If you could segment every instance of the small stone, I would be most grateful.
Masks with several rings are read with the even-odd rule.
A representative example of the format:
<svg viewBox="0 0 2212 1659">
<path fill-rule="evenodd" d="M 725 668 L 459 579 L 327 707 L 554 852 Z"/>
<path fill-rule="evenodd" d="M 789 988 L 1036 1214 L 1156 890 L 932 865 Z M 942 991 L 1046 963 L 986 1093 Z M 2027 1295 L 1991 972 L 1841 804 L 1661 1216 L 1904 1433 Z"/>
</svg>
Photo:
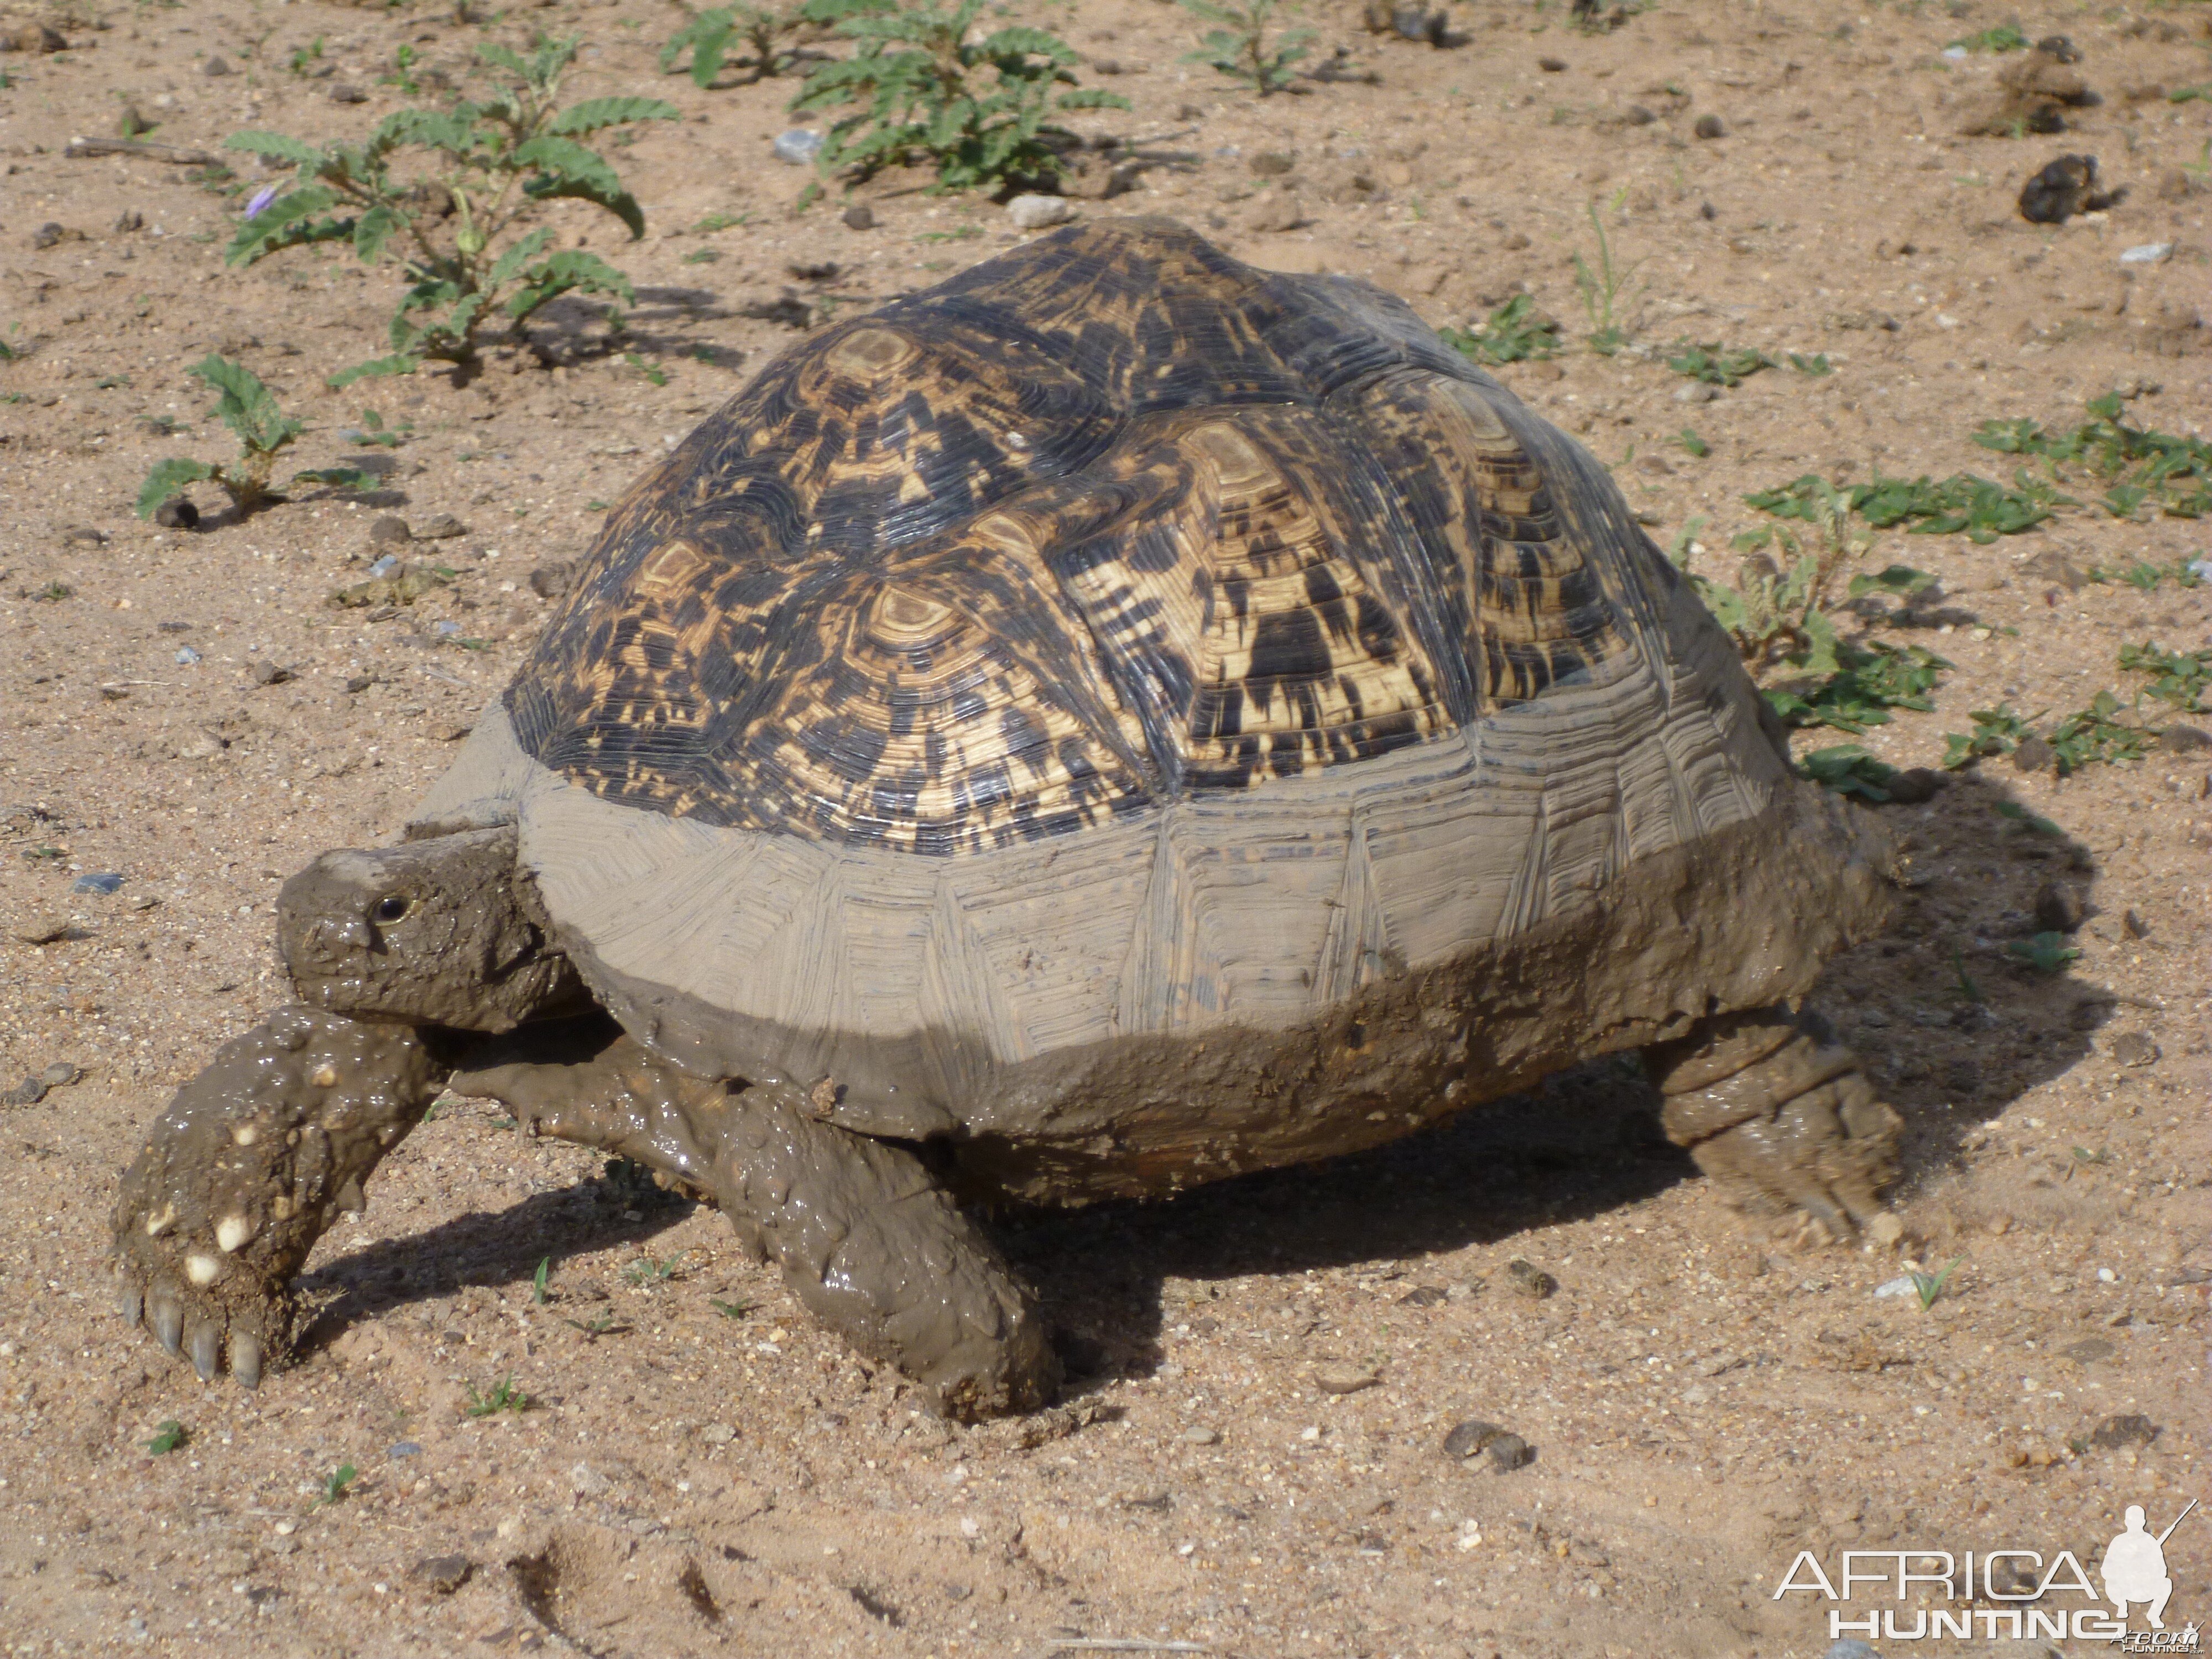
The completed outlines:
<svg viewBox="0 0 2212 1659">
<path fill-rule="evenodd" d="M 1520 1294 L 1533 1299 L 1545 1299 L 1555 1294 L 1559 1288 L 1558 1281 L 1553 1276 L 1522 1259 L 1516 1258 L 1507 1263 L 1505 1273 L 1511 1287 Z"/>
<path fill-rule="evenodd" d="M 2024 772 L 2038 772 L 2049 769 L 2055 764 L 2056 752 L 2051 744 L 2040 737 L 2031 736 L 2019 743 L 2012 752 L 2011 758 L 2014 768 Z"/>
<path fill-rule="evenodd" d="M 775 160 L 790 165 L 808 166 L 813 163 L 823 147 L 824 138 L 821 131 L 795 127 L 779 133 L 772 143 L 772 153 Z"/>
<path fill-rule="evenodd" d="M 231 67 L 226 59 L 218 55 L 210 57 L 203 65 L 201 72 L 206 78 L 220 78 L 232 74 Z"/>
<path fill-rule="evenodd" d="M 49 1091 L 40 1079 L 27 1075 L 16 1087 L 0 1094 L 0 1107 L 22 1107 L 38 1104 Z"/>
<path fill-rule="evenodd" d="M 398 1460 L 421 1455 L 423 1449 L 420 1443 L 411 1441 L 402 1441 L 394 1444 L 388 1449 L 387 1456 L 395 1460 Z"/>
<path fill-rule="evenodd" d="M 459 1553 L 424 1558 L 410 1569 L 410 1577 L 421 1582 L 436 1595 L 451 1595 L 466 1583 L 473 1571 L 473 1563 Z"/>
<path fill-rule="evenodd" d="M 67 526 L 62 532 L 60 539 L 64 546 L 98 548 L 105 546 L 110 539 L 106 533 L 93 526 L 82 525 Z"/>
<path fill-rule="evenodd" d="M 2093 1428 L 2088 1437 L 2091 1445 L 2102 1449 L 2115 1449 L 2150 1444 L 2162 1431 L 2145 1415 L 2130 1413 L 2108 1415 Z"/>
<path fill-rule="evenodd" d="M 451 514 L 441 513 L 428 517 L 414 532 L 415 538 L 420 540 L 441 540 L 452 538 L 465 534 L 465 526 Z"/>
<path fill-rule="evenodd" d="M 368 690 L 374 682 L 374 677 L 367 675 L 358 675 L 348 678 L 344 689 L 349 694 L 356 695 Z"/>
<path fill-rule="evenodd" d="M 1927 768 L 1912 768 L 1897 773 L 1885 787 L 1893 801 L 1901 805 L 1922 805 L 1931 799 L 1938 791 L 1948 785 L 1951 780 L 1946 774 Z"/>
<path fill-rule="evenodd" d="M 72 892 L 112 895 L 124 886 L 125 878 L 121 873 L 112 872 L 94 872 L 79 875 L 72 884 Z"/>
<path fill-rule="evenodd" d="M 331 102 L 342 105 L 355 105 L 367 101 L 368 94 L 359 86 L 346 82 L 334 83 L 329 89 L 328 97 Z"/>
<path fill-rule="evenodd" d="M 180 495 L 169 498 L 156 507 L 153 521 L 161 528 L 196 529 L 201 518 L 196 506 L 187 498 Z"/>
<path fill-rule="evenodd" d="M 2077 1363 L 2085 1364 L 2109 1358 L 2115 1351 L 2115 1345 L 2110 1340 L 2089 1336 L 2068 1345 L 2060 1350 L 2063 1356 Z"/>
<path fill-rule="evenodd" d="M 126 209 L 118 214 L 112 228 L 116 234 L 131 234 L 143 229 L 144 222 L 143 214 L 135 209 Z"/>
<path fill-rule="evenodd" d="M 1352 1362 L 1328 1361 L 1317 1366 L 1314 1374 L 1316 1385 L 1324 1393 L 1333 1395 L 1346 1395 L 1377 1385 L 1380 1380 L 1374 1368 Z"/>
<path fill-rule="evenodd" d="M 1218 1431 L 1207 1426 L 1194 1425 L 1183 1431 L 1180 1437 L 1184 1443 L 1198 1446 L 1208 1446 L 1218 1443 L 1221 1437 Z"/>
<path fill-rule="evenodd" d="M 702 1425 L 699 1431 L 699 1437 L 707 1443 L 718 1446 L 731 1444 L 738 1436 L 735 1428 L 727 1423 L 715 1422 Z"/>
<path fill-rule="evenodd" d="M 368 568 L 368 574 L 371 580 L 378 580 L 398 575 L 402 569 L 402 562 L 397 556 L 386 554 L 373 561 Z"/>
<path fill-rule="evenodd" d="M 294 670 L 265 659 L 258 659 L 251 668 L 251 677 L 255 686 L 264 687 L 288 683 L 296 678 Z"/>
<path fill-rule="evenodd" d="M 872 208 L 865 203 L 855 203 L 846 207 L 842 215 L 842 222 L 848 229 L 857 231 L 866 231 L 874 228 L 877 221 Z"/>
<path fill-rule="evenodd" d="M 574 567 L 567 562 L 538 567 L 531 571 L 527 578 L 527 584 L 532 592 L 545 599 L 557 599 L 568 592 L 574 581 Z"/>
<path fill-rule="evenodd" d="M 1441 1304 L 1449 1299 L 1449 1293 L 1443 1285 L 1422 1285 L 1414 1288 L 1399 1299 L 1399 1305 L 1415 1308 L 1427 1308 Z"/>
<path fill-rule="evenodd" d="M 2111 1056 L 2117 1064 L 2130 1067 L 2148 1066 L 2159 1060 L 2161 1052 L 2157 1043 L 2147 1035 L 2140 1032 L 2127 1032 L 2115 1037 L 2111 1045 Z"/>
<path fill-rule="evenodd" d="M 2148 936 L 2149 930 L 2148 924 L 2136 909 L 2130 908 L 2124 913 L 2122 926 L 2127 936 L 2132 939 L 2141 939 Z"/>
<path fill-rule="evenodd" d="M 2037 894 L 2033 911 L 2039 931 L 2070 933 L 2078 930 L 2087 916 L 2087 902 L 2080 891 L 2065 884 L 2055 882 L 2045 884 Z"/>
<path fill-rule="evenodd" d="M 1708 113 L 1698 118 L 1693 127 L 1694 137 L 1703 140 L 1714 140 L 1726 137 L 1728 130 L 1724 122 L 1717 114 Z"/>
<path fill-rule="evenodd" d="M 1285 190 L 1267 191 L 1258 198 L 1248 219 L 1249 228 L 1255 233 L 1272 234 L 1285 233 L 1298 228 L 1309 221 L 1295 195 Z"/>
<path fill-rule="evenodd" d="M 1524 1438 L 1493 1424 L 1472 1419 L 1455 1425 L 1448 1434 L 1443 1446 L 1447 1455 L 1464 1462 L 1486 1452 L 1493 1469 L 1502 1474 L 1524 1466 L 1534 1459 L 1535 1450 Z"/>
<path fill-rule="evenodd" d="M 46 54 L 67 50 L 67 40 L 59 31 L 47 25 L 28 21 L 0 27 L 0 50 Z"/>
<path fill-rule="evenodd" d="M 1570 67 L 1565 60 L 1551 56 L 1539 58 L 1538 67 L 1545 73 L 1563 73 Z"/>
<path fill-rule="evenodd" d="M 39 1081 L 50 1089 L 69 1086 L 80 1080 L 83 1075 L 82 1070 L 73 1063 L 65 1060 L 51 1063 L 40 1075 Z"/>
<path fill-rule="evenodd" d="M 1250 172 L 1263 177 L 1279 177 L 1288 175 L 1295 167 L 1295 157 L 1289 153 L 1264 151 L 1255 154 L 1248 162 Z"/>
<path fill-rule="evenodd" d="M 2087 582 L 2087 576 L 2072 560 L 2055 549 L 2042 550 L 2023 562 L 2021 567 L 2023 572 L 2050 582 L 2070 593 L 2078 592 Z"/>
<path fill-rule="evenodd" d="M 2119 262 L 2124 264 L 2149 264 L 2162 262 L 2172 255 L 2174 247 L 2171 242 L 2134 246 L 2122 252 L 2118 257 Z"/>
<path fill-rule="evenodd" d="M 36 228 L 32 236 L 32 244 L 34 249 L 41 251 L 51 248 L 61 242 L 66 234 L 65 228 L 57 222 L 47 222 Z"/>
<path fill-rule="evenodd" d="M 412 533 L 404 518 L 392 514 L 381 514 L 374 519 L 368 526 L 368 539 L 372 546 L 404 544 L 412 539 Z"/>
<path fill-rule="evenodd" d="M 2159 746 L 2165 752 L 2185 755 L 2198 753 L 2212 747 L 2212 734 L 2195 726 L 2185 725 L 2168 726 L 2160 735 Z"/>
<path fill-rule="evenodd" d="M 821 259 L 794 258 L 786 262 L 787 273 L 797 280 L 816 283 L 828 282 L 836 277 L 842 268 L 838 262 Z"/>
<path fill-rule="evenodd" d="M 1717 401 L 1722 396 L 1721 388 L 1707 382 L 1694 381 L 1677 389 L 1674 394 L 1674 401 L 1686 404 L 1698 404 Z"/>
<path fill-rule="evenodd" d="M 41 945 L 65 939 L 72 934 L 72 925 L 67 917 L 54 912 L 34 913 L 18 924 L 15 936 L 22 944 Z"/>
<path fill-rule="evenodd" d="M 586 1462 L 579 1462 L 568 1472 L 569 1482 L 573 1491 L 581 1497 L 600 1497 L 610 1490 L 611 1483 L 605 1476 L 594 1469 Z"/>
<path fill-rule="evenodd" d="M 1071 222 L 1076 216 L 1075 205 L 1064 198 L 1030 193 L 1014 196 L 1008 203 L 1006 210 L 1008 219 L 1018 232 L 1032 232 Z"/>
</svg>

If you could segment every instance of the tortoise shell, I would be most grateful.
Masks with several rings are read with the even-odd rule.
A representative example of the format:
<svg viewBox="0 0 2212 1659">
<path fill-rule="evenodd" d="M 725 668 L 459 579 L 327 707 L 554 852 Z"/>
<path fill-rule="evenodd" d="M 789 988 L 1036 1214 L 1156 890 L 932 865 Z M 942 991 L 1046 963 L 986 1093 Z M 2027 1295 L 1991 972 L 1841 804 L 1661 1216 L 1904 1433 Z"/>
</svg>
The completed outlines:
<svg viewBox="0 0 2212 1659">
<path fill-rule="evenodd" d="M 1254 270 L 1170 220 L 1121 218 L 1063 230 L 807 340 L 772 365 L 627 493 L 526 664 L 421 811 L 414 832 L 509 820 L 557 934 L 601 1000 L 650 1047 L 708 1075 L 807 1081 L 825 1115 L 864 1132 L 950 1138 L 994 1181 L 1033 1195 L 1141 1191 L 1370 1142 L 1588 1054 L 1675 1034 L 1700 1015 L 1802 993 L 1825 955 L 1874 925 L 1880 856 L 1839 806 L 1792 779 L 1774 727 L 1732 651 L 1594 461 L 1384 294 L 1359 282 Z"/>
</svg>

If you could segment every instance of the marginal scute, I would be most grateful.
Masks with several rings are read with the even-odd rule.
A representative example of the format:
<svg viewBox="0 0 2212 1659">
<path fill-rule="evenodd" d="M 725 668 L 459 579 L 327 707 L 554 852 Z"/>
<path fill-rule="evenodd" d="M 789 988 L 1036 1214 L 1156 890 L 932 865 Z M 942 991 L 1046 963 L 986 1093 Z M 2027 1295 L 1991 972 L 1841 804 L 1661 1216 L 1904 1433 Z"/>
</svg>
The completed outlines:
<svg viewBox="0 0 2212 1659">
<path fill-rule="evenodd" d="M 1608 683 L 1647 652 L 1622 604 L 1659 578 L 1624 567 L 1649 553 L 1638 532 L 1582 514 L 1579 477 L 1528 441 L 1533 419 L 1384 295 L 1343 279 L 1279 276 L 1240 265 L 1169 221 L 1121 219 L 1071 228 L 818 337 L 781 360 L 683 445 L 611 515 L 580 580 L 506 699 L 520 751 L 610 801 L 707 824 L 934 856 L 981 853 L 1030 839 L 1083 833 L 1213 790 L 1237 792 L 1443 738 L 1558 685 Z"/>
</svg>

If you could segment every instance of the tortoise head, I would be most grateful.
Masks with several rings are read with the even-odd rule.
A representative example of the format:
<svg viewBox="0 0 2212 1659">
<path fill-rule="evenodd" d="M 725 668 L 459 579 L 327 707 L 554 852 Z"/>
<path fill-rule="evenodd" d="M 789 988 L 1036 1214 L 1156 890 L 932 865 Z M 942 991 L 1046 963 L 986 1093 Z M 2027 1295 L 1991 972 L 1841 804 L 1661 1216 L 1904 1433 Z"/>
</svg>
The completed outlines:
<svg viewBox="0 0 2212 1659">
<path fill-rule="evenodd" d="M 548 940 L 526 878 L 516 870 L 516 831 L 504 827 L 459 833 L 375 850 L 343 849 L 325 853 L 284 884 L 278 902 L 280 950 L 298 994 L 307 1005 L 336 1012 L 482 1031 L 500 1032 L 576 999 L 580 987 L 571 966 Z"/>
</svg>

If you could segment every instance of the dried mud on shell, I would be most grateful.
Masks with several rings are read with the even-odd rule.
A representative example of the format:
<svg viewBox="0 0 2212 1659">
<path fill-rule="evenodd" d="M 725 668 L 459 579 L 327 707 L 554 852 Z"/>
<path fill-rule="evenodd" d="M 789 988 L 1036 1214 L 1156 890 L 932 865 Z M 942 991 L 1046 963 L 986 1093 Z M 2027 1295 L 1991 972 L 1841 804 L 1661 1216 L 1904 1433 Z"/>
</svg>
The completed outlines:
<svg viewBox="0 0 2212 1659">
<path fill-rule="evenodd" d="M 1896 926 L 1833 963 L 1816 995 L 1908 1121 L 1905 1255 L 1945 1285 L 1923 1310 L 1896 1251 L 1793 1253 L 1733 1219 L 1650 1125 L 1642 1082 L 1604 1062 L 1377 1152 L 1149 1204 L 1000 1219 L 1074 1375 L 1054 1411 L 970 1430 L 944 1424 L 817 1328 L 720 1220 L 464 1100 L 441 1103 L 307 1264 L 306 1360 L 250 1393 L 202 1384 L 109 1313 L 106 1227 L 118 1176 L 174 1089 L 274 1000 L 276 888 L 321 849 L 387 840 L 526 649 L 609 504 L 802 328 L 931 283 L 1012 239 L 1002 210 L 881 178 L 859 214 L 793 211 L 806 173 L 769 159 L 792 81 L 700 90 L 654 66 L 676 13 L 641 1 L 544 6 L 479 27 L 450 9 L 17 7 L 0 58 L 0 1634 L 40 1654 L 1045 1654 L 1062 1639 L 1142 1639 L 1241 1655 L 1813 1656 L 1829 1645 L 1823 1607 L 1771 1592 L 1799 1549 L 2069 1547 L 2093 1565 L 2131 1502 L 2162 1522 L 2205 1489 L 2212 757 L 2184 739 L 2063 778 L 1995 759 L 1889 819 L 1910 863 Z M 1983 136 L 2004 55 L 1944 48 L 2008 21 L 1979 0 L 1909 14 L 1678 0 L 1583 34 L 1550 7 L 1477 0 L 1372 34 L 1357 5 L 1311 8 L 1330 80 L 1261 101 L 1187 64 L 1194 21 L 1165 5 L 1039 9 L 1133 110 L 1079 117 L 1081 131 L 1157 135 L 1151 165 L 1085 167 L 1077 212 L 1176 214 L 1253 264 L 1366 277 L 1461 329 L 1522 293 L 1566 326 L 1568 350 L 1495 372 L 1611 467 L 1662 545 L 1689 532 L 1706 575 L 1735 580 L 1729 538 L 1766 522 L 1741 496 L 1800 477 L 2010 476 L 2016 461 L 1969 441 L 1982 421 L 2028 417 L 2062 430 L 2115 389 L 2135 424 L 2202 435 L 2212 403 L 2206 179 L 2212 49 L 2200 5 L 2021 17 L 2030 40 L 2063 30 L 2094 102 L 2052 99 L 2063 132 Z M 641 291 L 618 349 L 581 306 L 547 314 L 548 368 L 503 350 L 467 386 L 427 375 L 325 391 L 323 376 L 378 351 L 397 278 L 317 248 L 225 270 L 234 204 L 154 153 L 64 154 L 132 107 L 143 142 L 210 151 L 241 127 L 349 137 L 399 104 L 394 54 L 457 76 L 477 41 L 544 27 L 586 38 L 578 94 L 651 92 L 685 113 L 613 153 L 647 216 L 645 241 L 614 245 L 577 204 L 548 216 L 632 273 Z M 2208 589 L 2083 578 L 2204 556 L 2202 522 L 2112 514 L 2087 503 L 1993 543 L 1881 531 L 1864 560 L 1930 572 L 1941 591 L 1875 632 L 1949 659 L 1933 702 L 1858 739 L 1892 765 L 1932 768 L 1975 708 L 2063 714 L 2114 688 L 2122 645 L 2208 647 Z M 187 366 L 213 349 L 246 363 L 312 430 L 301 465 L 369 455 L 385 488 L 357 501 L 313 487 L 240 523 L 141 524 L 131 505 L 155 460 L 229 451 Z M 1574 278 L 1603 211 L 1637 350 L 1594 355 Z M 2094 155 L 2117 205 L 2045 226 L 2020 217 L 2022 185 L 2060 155 Z M 1666 365 L 1680 341 L 1829 360 L 1697 389 Z M 2191 1520 L 2167 1542 L 2175 1621 L 2212 1613 L 2212 1530 Z M 450 572 L 333 607 L 383 554 Z M 2046 975 L 2010 951 L 2057 918 L 2080 956 Z M 1517 1436 L 1530 1458 L 1447 1455 L 1466 1422 Z"/>
</svg>

